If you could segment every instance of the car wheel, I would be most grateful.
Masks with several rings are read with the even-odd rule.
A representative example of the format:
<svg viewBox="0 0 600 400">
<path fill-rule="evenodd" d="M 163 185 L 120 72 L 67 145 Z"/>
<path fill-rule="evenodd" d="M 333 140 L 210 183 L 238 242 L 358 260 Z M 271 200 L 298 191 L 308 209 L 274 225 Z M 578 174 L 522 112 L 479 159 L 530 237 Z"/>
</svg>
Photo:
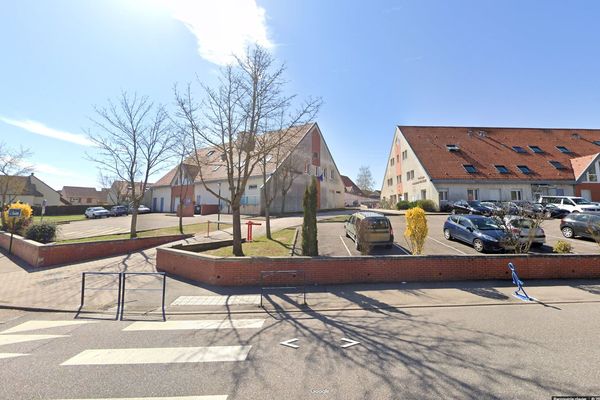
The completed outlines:
<svg viewBox="0 0 600 400">
<path fill-rule="evenodd" d="M 476 251 L 480 253 L 482 253 L 484 250 L 484 246 L 483 242 L 479 239 L 475 239 L 473 242 L 473 246 Z"/>
<path fill-rule="evenodd" d="M 345 232 L 345 236 L 348 238 L 350 238 L 350 236 L 347 230 Z"/>
<path fill-rule="evenodd" d="M 574 236 L 574 232 L 572 228 L 567 226 L 565 227 L 563 227 L 561 231 L 562 231 L 563 236 L 567 238 L 573 238 Z"/>
<path fill-rule="evenodd" d="M 577 214 L 580 212 L 578 210 L 574 210 L 573 212 L 572 210 L 572 213 Z"/>
<path fill-rule="evenodd" d="M 444 229 L 444 236 L 446 240 L 452 240 L 452 236 L 449 229 Z"/>
<path fill-rule="evenodd" d="M 469 215 L 472 215 L 473 213 L 473 211 L 469 211 Z"/>
<path fill-rule="evenodd" d="M 361 247 L 357 238 L 355 241 L 355 248 L 357 251 L 361 251 Z"/>
<path fill-rule="evenodd" d="M 451 212 L 452 216 L 453 215 L 457 214 L 456 210 L 454 209 L 452 209 Z"/>
</svg>

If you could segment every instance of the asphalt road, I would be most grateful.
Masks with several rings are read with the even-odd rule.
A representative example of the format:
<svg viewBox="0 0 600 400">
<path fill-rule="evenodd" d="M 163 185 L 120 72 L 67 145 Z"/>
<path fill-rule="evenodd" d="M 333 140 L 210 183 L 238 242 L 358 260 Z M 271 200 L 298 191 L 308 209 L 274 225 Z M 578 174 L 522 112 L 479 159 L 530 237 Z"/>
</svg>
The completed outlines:
<svg viewBox="0 0 600 400">
<path fill-rule="evenodd" d="M 470 246 L 458 241 L 447 241 L 443 235 L 443 225 L 448 215 L 427 215 L 429 234 L 425 244 L 424 253 L 428 255 L 457 255 L 464 254 L 475 255 L 479 254 Z M 344 223 L 318 223 L 319 251 L 321 255 L 333 256 L 361 255 L 355 248 L 354 240 L 345 237 Z M 531 253 L 552 253 L 552 246 L 559 240 L 567 241 L 572 244 L 574 254 L 596 254 L 600 253 L 600 247 L 592 240 L 578 238 L 574 239 L 568 239 L 563 236 L 559 228 L 560 220 L 556 219 L 543 221 L 542 227 L 546 234 L 546 245 L 540 248 L 532 248 Z M 407 244 L 403 236 L 406 225 L 404 216 L 389 216 L 394 231 L 396 244 L 392 249 L 386 249 L 382 247 L 375 248 L 371 254 L 392 255 L 408 254 Z"/>
<path fill-rule="evenodd" d="M 83 320 L 81 325 L 53 326 L 54 322 L 38 322 L 33 327 L 30 321 L 51 320 L 60 324 L 74 322 L 71 315 L 27 314 L 0 325 L 0 376 L 0 399 L 74 399 L 151 397 L 218 396 L 210 399 L 450 399 L 550 399 L 552 395 L 600 395 L 600 369 L 596 366 L 600 355 L 597 337 L 600 326 L 600 303 L 546 305 L 535 304 L 477 307 L 430 308 L 384 311 L 362 311 L 338 313 L 309 313 L 235 314 L 223 323 L 223 315 L 195 317 L 193 321 L 170 320 L 168 324 L 155 322 L 145 326 L 132 322 Z M 282 346 L 280 342 L 295 338 L 296 348 Z M 342 338 L 361 342 L 346 349 Z M 37 338 L 31 335 L 57 335 Z"/>
</svg>

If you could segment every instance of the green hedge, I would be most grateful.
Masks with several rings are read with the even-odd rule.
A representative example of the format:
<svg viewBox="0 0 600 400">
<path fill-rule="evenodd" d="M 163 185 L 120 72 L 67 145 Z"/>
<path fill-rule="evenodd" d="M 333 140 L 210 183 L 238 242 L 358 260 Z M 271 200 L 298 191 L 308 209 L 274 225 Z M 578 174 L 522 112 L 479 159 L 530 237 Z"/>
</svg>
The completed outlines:
<svg viewBox="0 0 600 400">
<path fill-rule="evenodd" d="M 402 200 L 395 205 L 398 210 L 406 210 L 414 208 L 419 207 L 428 212 L 434 212 L 438 211 L 436 204 L 431 200 L 419 200 L 411 202 Z"/>
<path fill-rule="evenodd" d="M 25 232 L 25 237 L 30 240 L 36 241 L 40 243 L 47 243 L 55 241 L 56 238 L 57 228 L 56 224 L 48 222 L 41 222 L 30 225 Z"/>
</svg>

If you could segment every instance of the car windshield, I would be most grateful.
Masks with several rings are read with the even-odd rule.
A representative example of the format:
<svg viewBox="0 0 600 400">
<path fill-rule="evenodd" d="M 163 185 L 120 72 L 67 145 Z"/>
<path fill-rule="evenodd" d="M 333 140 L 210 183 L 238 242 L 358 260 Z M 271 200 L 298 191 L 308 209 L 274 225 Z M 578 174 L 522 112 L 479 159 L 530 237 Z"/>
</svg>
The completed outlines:
<svg viewBox="0 0 600 400">
<path fill-rule="evenodd" d="M 475 219 L 471 219 L 471 222 L 475 225 L 478 230 L 499 230 L 501 229 L 497 223 L 492 219 L 488 218 L 479 218 Z"/>
<path fill-rule="evenodd" d="M 583 198 L 572 198 L 571 200 L 576 204 L 590 204 L 592 203 Z"/>
<path fill-rule="evenodd" d="M 471 206 L 479 206 L 482 204 L 478 201 L 468 201 L 467 203 Z"/>
<path fill-rule="evenodd" d="M 101 207 L 96 207 L 91 210 L 100 211 L 104 210 L 105 209 Z"/>
<path fill-rule="evenodd" d="M 532 227 L 533 222 L 531 220 L 527 219 L 519 219 L 511 221 L 511 225 L 512 225 L 515 227 L 524 228 L 528 229 Z"/>
</svg>

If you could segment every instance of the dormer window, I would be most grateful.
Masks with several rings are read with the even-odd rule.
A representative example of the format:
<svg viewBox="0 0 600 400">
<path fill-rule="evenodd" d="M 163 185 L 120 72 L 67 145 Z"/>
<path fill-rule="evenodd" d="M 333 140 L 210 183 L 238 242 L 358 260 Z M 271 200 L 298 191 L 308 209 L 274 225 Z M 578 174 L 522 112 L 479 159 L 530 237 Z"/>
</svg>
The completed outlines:
<svg viewBox="0 0 600 400">
<path fill-rule="evenodd" d="M 517 168 L 524 174 L 528 175 L 532 173 L 528 166 L 524 165 L 517 165 Z"/>
<path fill-rule="evenodd" d="M 215 151 L 213 150 L 211 150 L 207 153 L 207 157 L 211 157 L 210 156 L 215 153 Z"/>
<path fill-rule="evenodd" d="M 454 144 L 446 144 L 446 146 L 447 150 L 451 152 L 455 152 L 460 150 L 460 147 L 458 145 Z"/>
<path fill-rule="evenodd" d="M 500 173 L 503 174 L 508 174 L 509 172 L 508 168 L 505 167 L 507 166 L 501 165 L 495 165 L 496 170 Z"/>
<path fill-rule="evenodd" d="M 563 146 L 556 146 L 557 149 L 562 153 L 571 153 L 571 152 L 567 147 Z"/>
<path fill-rule="evenodd" d="M 528 146 L 533 152 L 539 154 L 543 153 L 543 150 L 538 146 L 531 145 L 529 146 Z"/>
<path fill-rule="evenodd" d="M 467 173 L 473 174 L 477 172 L 477 170 L 475 166 L 468 164 L 464 164 L 463 166 Z"/>
<path fill-rule="evenodd" d="M 217 165 L 215 166 L 214 166 L 212 170 L 213 172 L 218 170 L 221 166 L 222 165 Z"/>
<path fill-rule="evenodd" d="M 557 161 L 552 160 L 548 162 L 557 169 L 560 170 L 566 169 L 566 167 L 561 163 Z"/>
<path fill-rule="evenodd" d="M 593 144 L 600 146 L 600 140 L 596 141 L 593 141 Z"/>
<path fill-rule="evenodd" d="M 527 152 L 523 147 L 519 146 L 512 146 L 512 148 L 515 152 L 520 153 L 527 153 Z"/>
</svg>

